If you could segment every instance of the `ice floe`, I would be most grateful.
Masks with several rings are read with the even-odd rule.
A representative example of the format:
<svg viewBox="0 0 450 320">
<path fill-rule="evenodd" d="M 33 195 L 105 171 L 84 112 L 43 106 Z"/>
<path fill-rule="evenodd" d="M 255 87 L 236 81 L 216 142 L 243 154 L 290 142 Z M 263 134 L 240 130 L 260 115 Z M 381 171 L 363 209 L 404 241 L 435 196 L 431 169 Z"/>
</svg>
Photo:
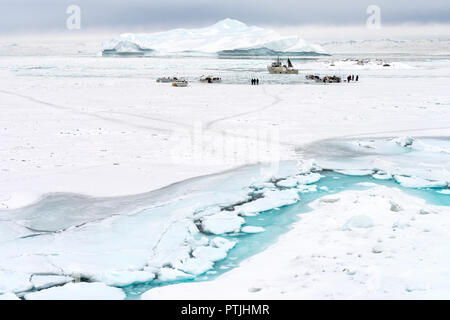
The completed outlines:
<svg viewBox="0 0 450 320">
<path fill-rule="evenodd" d="M 149 282 L 155 278 L 155 274 L 153 272 L 142 270 L 133 270 L 129 271 L 123 270 L 118 271 L 113 271 L 101 274 L 100 276 L 94 276 L 92 279 L 104 283 L 110 286 L 123 287 L 132 284 Z"/>
<path fill-rule="evenodd" d="M 245 226 L 243 227 L 242 227 L 241 231 L 245 233 L 258 233 L 263 232 L 266 230 L 262 227 L 252 226 Z"/>
<path fill-rule="evenodd" d="M 51 275 L 33 275 L 31 278 L 31 282 L 33 285 L 34 289 L 39 290 L 46 289 L 54 286 L 66 284 L 66 283 L 74 281 L 74 279 L 70 277 L 65 276 Z"/>
<path fill-rule="evenodd" d="M 236 206 L 235 209 L 238 213 L 244 216 L 248 216 L 255 215 L 261 212 L 273 209 L 279 207 L 291 204 L 296 203 L 300 198 L 297 191 L 292 189 L 278 190 L 267 189 L 263 191 L 264 197 L 251 202 L 249 202 L 239 206 Z"/>
<path fill-rule="evenodd" d="M 241 225 L 245 223 L 245 220 L 241 217 L 235 212 L 231 211 L 221 211 L 213 215 L 204 217 L 201 223 L 203 231 L 214 234 L 221 234 L 233 232 L 236 232 L 240 230 Z"/>
</svg>

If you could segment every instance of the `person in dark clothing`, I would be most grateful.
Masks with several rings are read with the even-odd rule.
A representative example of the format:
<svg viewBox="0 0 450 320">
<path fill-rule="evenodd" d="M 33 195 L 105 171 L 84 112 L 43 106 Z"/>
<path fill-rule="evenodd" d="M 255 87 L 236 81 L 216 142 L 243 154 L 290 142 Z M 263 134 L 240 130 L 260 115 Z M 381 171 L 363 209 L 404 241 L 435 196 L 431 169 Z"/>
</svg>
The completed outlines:
<svg viewBox="0 0 450 320">
<path fill-rule="evenodd" d="M 256 79 L 256 84 L 259 85 L 259 79 Z"/>
<path fill-rule="evenodd" d="M 352 75 L 351 78 L 352 81 L 354 81 L 354 75 Z"/>
<path fill-rule="evenodd" d="M 356 75 L 356 81 L 360 80 L 359 79 L 359 75 Z"/>
<path fill-rule="evenodd" d="M 347 78 L 347 82 L 350 82 L 351 81 L 351 77 L 350 74 Z"/>
<path fill-rule="evenodd" d="M 251 81 L 251 85 L 254 85 L 254 79 L 252 77 Z"/>
</svg>

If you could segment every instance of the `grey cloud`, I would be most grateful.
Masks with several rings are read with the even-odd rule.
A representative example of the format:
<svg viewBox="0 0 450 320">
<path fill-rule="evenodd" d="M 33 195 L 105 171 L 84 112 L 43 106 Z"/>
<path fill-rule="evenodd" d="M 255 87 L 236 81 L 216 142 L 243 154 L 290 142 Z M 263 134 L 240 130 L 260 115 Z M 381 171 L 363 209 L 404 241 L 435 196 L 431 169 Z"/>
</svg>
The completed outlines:
<svg viewBox="0 0 450 320">
<path fill-rule="evenodd" d="M 82 11 L 82 25 L 84 29 L 105 28 L 120 28 L 124 31 L 140 26 L 159 28 L 169 28 L 186 26 L 193 27 L 206 26 L 221 19 L 228 17 L 237 19 L 250 24 L 287 26 L 292 25 L 319 24 L 364 24 L 367 18 L 366 9 L 371 4 L 380 5 L 382 12 L 382 19 L 383 23 L 396 24 L 408 22 L 425 23 L 435 22 L 440 23 L 450 23 L 450 0 L 435 0 L 426 2 L 422 0 L 361 0 L 357 1 L 343 0 L 318 0 L 312 1 L 276 0 L 170 0 L 160 1 L 130 0 L 126 1 L 112 0 L 1 0 L 0 7 L 1 16 L 0 23 L 0 32 L 5 33 L 18 31 L 53 30 L 64 30 L 67 17 L 66 9 L 69 4 L 75 4 L 80 6 Z"/>
</svg>

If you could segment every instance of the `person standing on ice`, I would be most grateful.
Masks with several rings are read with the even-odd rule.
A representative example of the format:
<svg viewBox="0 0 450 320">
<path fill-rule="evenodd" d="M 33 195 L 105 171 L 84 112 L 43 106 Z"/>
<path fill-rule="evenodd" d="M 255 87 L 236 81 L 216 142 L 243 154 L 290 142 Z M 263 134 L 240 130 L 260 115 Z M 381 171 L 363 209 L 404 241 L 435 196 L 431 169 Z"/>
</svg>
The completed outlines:
<svg viewBox="0 0 450 320">
<path fill-rule="evenodd" d="M 360 80 L 359 79 L 359 75 L 356 75 L 356 81 Z"/>
<path fill-rule="evenodd" d="M 350 74 L 347 78 L 347 82 L 350 83 L 351 79 L 351 78 Z"/>
<path fill-rule="evenodd" d="M 259 85 L 259 79 L 256 79 L 256 84 Z"/>
</svg>

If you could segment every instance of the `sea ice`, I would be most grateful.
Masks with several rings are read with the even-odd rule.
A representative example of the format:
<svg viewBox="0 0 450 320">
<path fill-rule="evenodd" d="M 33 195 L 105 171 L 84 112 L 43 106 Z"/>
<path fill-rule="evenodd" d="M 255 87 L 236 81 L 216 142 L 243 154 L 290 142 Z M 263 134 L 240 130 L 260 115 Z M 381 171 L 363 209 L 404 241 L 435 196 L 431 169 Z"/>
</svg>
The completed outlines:
<svg viewBox="0 0 450 320">
<path fill-rule="evenodd" d="M 444 181 L 432 181 L 428 180 L 418 177 L 410 177 L 398 175 L 394 175 L 394 179 L 403 186 L 405 187 L 412 188 L 431 188 L 446 187 L 448 182 Z"/>
<path fill-rule="evenodd" d="M 291 188 L 297 186 L 298 182 L 296 178 L 294 177 L 289 177 L 289 178 L 278 181 L 276 184 L 278 187 Z"/>
<path fill-rule="evenodd" d="M 123 287 L 131 284 L 149 282 L 155 278 L 155 274 L 149 271 L 137 270 L 128 271 L 124 270 L 120 270 L 118 271 L 114 271 L 106 272 L 98 276 L 93 277 L 94 280 L 98 281 L 110 286 Z"/>
<path fill-rule="evenodd" d="M 241 263 L 235 268 L 211 281 L 184 283 L 151 289 L 142 295 L 141 299 L 223 299 L 236 298 L 240 299 L 265 298 L 295 299 L 304 298 L 331 299 L 353 299 L 446 298 L 450 290 L 447 281 L 449 260 L 442 252 L 442 243 L 447 243 L 449 238 L 450 222 L 448 215 L 416 215 L 420 209 L 448 213 L 448 207 L 424 204 L 423 199 L 411 196 L 397 188 L 390 188 L 383 186 L 377 186 L 370 189 L 358 191 L 350 190 L 344 191 L 334 196 L 325 198 L 340 201 L 324 201 L 324 197 L 311 203 L 312 211 L 301 215 L 301 219 L 293 225 L 293 229 L 280 237 L 278 241 L 266 250 Z M 391 211 L 391 203 L 396 203 L 404 209 L 397 212 Z M 331 282 L 336 284 L 330 292 L 329 287 Z M 423 270 L 429 270 L 429 274 L 423 277 Z M 408 227 L 400 228 L 402 223 L 408 223 Z M 260 288 L 256 292 L 248 288 Z M 352 232 L 341 231 L 351 228 Z M 284 271 L 273 273 L 274 269 Z"/>
<path fill-rule="evenodd" d="M 158 272 L 157 277 L 159 281 L 164 281 L 162 282 L 168 281 L 172 281 L 185 279 L 189 279 L 194 277 L 194 275 L 188 274 L 179 270 L 171 268 L 165 267 L 158 269 Z"/>
<path fill-rule="evenodd" d="M 305 193 L 316 192 L 317 190 L 317 186 L 315 185 L 299 185 L 296 189 L 301 193 Z"/>
<path fill-rule="evenodd" d="M 359 215 L 351 217 L 347 222 L 346 222 L 342 228 L 344 230 L 351 230 L 354 228 L 370 228 L 374 226 L 374 222 L 373 221 L 369 216 L 363 215 Z"/>
<path fill-rule="evenodd" d="M 87 283 L 83 282 L 81 283 L 69 283 L 63 286 L 55 287 L 35 292 L 28 293 L 23 297 L 27 300 L 122 300 L 125 298 L 125 294 L 121 289 L 108 286 L 101 283 Z"/>
<path fill-rule="evenodd" d="M 202 227 L 203 231 L 214 234 L 221 234 L 239 231 L 241 225 L 245 223 L 245 220 L 241 217 L 238 216 L 236 212 L 230 211 L 222 211 L 218 213 L 210 216 L 203 217 L 202 222 Z"/>
<path fill-rule="evenodd" d="M 33 275 L 31 278 L 31 284 L 32 282 L 34 288 L 38 290 L 45 289 L 46 289 L 53 286 L 60 285 L 73 281 L 74 279 L 70 277 L 65 276 L 53 275 Z"/>
<path fill-rule="evenodd" d="M 204 273 L 213 267 L 213 261 L 208 259 L 188 258 L 190 257 L 186 258 L 185 258 L 178 261 L 173 264 L 174 268 L 175 268 L 182 271 L 183 272 L 194 275 L 199 275 Z"/>
<path fill-rule="evenodd" d="M 252 226 L 245 226 L 243 227 L 242 227 L 241 231 L 245 233 L 260 233 L 265 231 L 266 230 L 262 227 Z"/>
<path fill-rule="evenodd" d="M 253 215 L 257 213 L 273 209 L 279 207 L 295 203 L 300 199 L 297 191 L 294 189 L 279 190 L 265 189 L 263 191 L 264 197 L 251 202 L 246 203 L 242 205 L 234 207 L 237 213 L 244 215 Z"/>
<path fill-rule="evenodd" d="M 13 293 L 2 293 L 4 294 L 0 294 L 0 300 L 21 300 Z"/>
<path fill-rule="evenodd" d="M 0 293 L 7 293 L 12 292 L 17 293 L 26 291 L 32 288 L 32 284 L 30 281 L 31 274 L 22 273 L 15 271 L 0 270 Z"/>
<path fill-rule="evenodd" d="M 315 172 L 313 172 L 306 174 L 296 175 L 295 177 L 299 185 L 300 184 L 311 184 L 316 182 L 320 180 L 323 176 L 319 173 Z"/>
</svg>

